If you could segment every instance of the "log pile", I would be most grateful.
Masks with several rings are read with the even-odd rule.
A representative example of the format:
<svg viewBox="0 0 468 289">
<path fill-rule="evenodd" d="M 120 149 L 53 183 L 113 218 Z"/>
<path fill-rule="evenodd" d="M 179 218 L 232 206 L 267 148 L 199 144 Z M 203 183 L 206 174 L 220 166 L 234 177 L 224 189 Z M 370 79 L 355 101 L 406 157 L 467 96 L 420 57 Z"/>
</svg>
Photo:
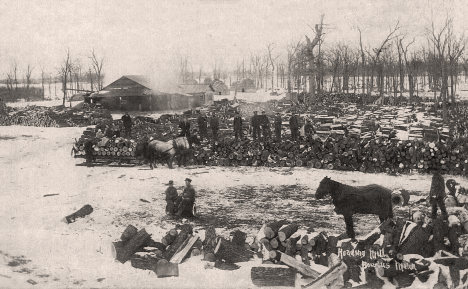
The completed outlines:
<svg viewBox="0 0 468 289">
<path fill-rule="evenodd" d="M 325 232 L 310 232 L 299 229 L 300 225 L 282 220 L 264 224 L 253 239 L 240 230 L 232 231 L 230 240 L 217 235 L 213 227 L 207 227 L 205 237 L 202 241 L 191 226 L 187 224 L 168 230 L 158 243 L 145 230 L 129 225 L 122 234 L 119 241 L 112 243 L 113 255 L 117 262 L 125 263 L 130 261 L 131 265 L 138 269 L 155 271 L 158 278 L 179 276 L 179 264 L 189 257 L 201 255 L 206 262 L 205 268 L 216 268 L 222 270 L 235 270 L 240 267 L 234 263 L 250 261 L 255 251 L 263 260 L 262 264 L 251 268 L 250 275 L 253 284 L 257 286 L 275 286 L 296 287 L 296 272 L 310 279 L 301 288 L 319 288 L 326 285 L 332 288 L 349 288 L 353 283 L 355 288 L 382 288 L 385 279 L 401 288 L 410 288 L 416 282 L 425 286 L 433 286 L 434 276 L 440 275 L 436 281 L 448 287 L 452 285 L 455 287 L 467 283 L 467 276 L 468 263 L 465 258 L 459 257 L 458 248 L 466 247 L 466 238 L 461 238 L 454 228 L 460 229 L 460 225 L 452 220 L 449 224 L 436 220 L 429 224 L 414 223 L 398 218 L 386 221 L 353 244 L 345 235 L 330 236 Z M 317 272 L 310 265 L 310 261 L 328 267 L 327 271 Z M 443 271 L 434 270 L 435 266 L 446 267 Z M 446 236 L 450 241 L 450 246 L 446 241 Z M 455 239 L 462 240 L 458 245 Z"/>
<path fill-rule="evenodd" d="M 84 107 L 79 110 L 73 110 L 69 108 L 64 108 L 63 106 L 53 107 L 32 106 L 28 106 L 23 108 L 17 108 L 7 107 L 7 113 L 0 116 L 0 126 L 17 125 L 25 126 L 48 127 L 79 127 L 93 125 L 102 120 L 111 120 L 112 117 L 109 111 L 93 107 Z"/>
</svg>

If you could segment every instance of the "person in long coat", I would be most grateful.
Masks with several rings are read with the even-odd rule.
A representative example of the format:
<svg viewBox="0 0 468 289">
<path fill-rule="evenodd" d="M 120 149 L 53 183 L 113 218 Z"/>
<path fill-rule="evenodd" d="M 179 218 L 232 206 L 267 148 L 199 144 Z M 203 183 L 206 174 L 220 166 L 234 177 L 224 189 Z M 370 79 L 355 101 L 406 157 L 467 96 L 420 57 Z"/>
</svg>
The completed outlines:
<svg viewBox="0 0 468 289">
<path fill-rule="evenodd" d="M 131 136 L 132 124 L 132 119 L 128 112 L 125 112 L 121 119 L 122 120 L 124 129 L 125 129 L 126 137 L 130 137 Z"/>
<path fill-rule="evenodd" d="M 289 121 L 290 128 L 291 132 L 291 139 L 294 141 L 298 139 L 299 133 L 300 122 L 298 117 L 295 112 L 294 112 Z"/>
<path fill-rule="evenodd" d="M 261 117 L 261 118 L 262 136 L 264 140 L 268 140 L 267 139 L 270 135 L 270 122 L 268 116 L 267 116 L 265 111 L 263 111 Z"/>
<path fill-rule="evenodd" d="M 445 205 L 444 200 L 446 196 L 445 187 L 445 182 L 443 176 L 439 172 L 435 172 L 433 176 L 429 196 L 429 201 L 431 205 L 432 209 L 432 219 L 437 219 L 437 207 L 439 207 L 442 213 L 444 220 L 448 220 L 448 216 Z"/>
<path fill-rule="evenodd" d="M 190 123 L 187 119 L 186 116 L 184 116 L 182 122 L 179 123 L 179 127 L 181 131 L 179 136 L 184 137 L 186 137 L 190 148 L 192 147 L 191 137 L 190 130 Z"/>
<path fill-rule="evenodd" d="M 192 211 L 195 201 L 195 197 L 196 193 L 195 190 L 191 184 L 192 180 L 188 178 L 185 179 L 186 186 L 183 191 L 181 195 L 180 197 L 179 195 L 179 201 L 178 212 L 175 214 L 179 217 L 183 216 L 181 215 L 193 216 Z"/>
<path fill-rule="evenodd" d="M 274 121 L 275 133 L 276 139 L 277 141 L 281 141 L 282 123 L 282 118 L 280 113 L 277 113 L 277 114 Z"/>
<path fill-rule="evenodd" d="M 251 125 L 253 129 L 252 136 L 253 134 L 253 139 L 256 140 L 258 135 L 259 138 L 260 136 L 260 131 L 261 121 L 260 117 L 257 113 L 257 111 L 254 111 L 254 114 L 251 119 Z"/>
<path fill-rule="evenodd" d="M 218 139 L 219 123 L 219 119 L 218 117 L 214 112 L 210 120 L 210 124 L 212 131 L 213 136 L 213 140 L 217 140 Z"/>
<path fill-rule="evenodd" d="M 238 140 L 239 138 L 242 139 L 242 126 L 243 122 L 242 118 L 237 110 L 236 115 L 234 118 L 234 129 L 235 139 Z"/>
<path fill-rule="evenodd" d="M 197 119 L 198 126 L 199 130 L 200 140 L 204 141 L 203 140 L 204 138 L 208 138 L 207 129 L 207 119 L 205 115 L 206 114 L 201 114 Z"/>
<path fill-rule="evenodd" d="M 178 207 L 178 195 L 177 190 L 173 185 L 174 183 L 171 179 L 167 185 L 169 185 L 168 186 L 165 192 L 166 198 L 165 196 L 166 204 L 166 214 L 172 215 L 175 214 Z"/>
</svg>

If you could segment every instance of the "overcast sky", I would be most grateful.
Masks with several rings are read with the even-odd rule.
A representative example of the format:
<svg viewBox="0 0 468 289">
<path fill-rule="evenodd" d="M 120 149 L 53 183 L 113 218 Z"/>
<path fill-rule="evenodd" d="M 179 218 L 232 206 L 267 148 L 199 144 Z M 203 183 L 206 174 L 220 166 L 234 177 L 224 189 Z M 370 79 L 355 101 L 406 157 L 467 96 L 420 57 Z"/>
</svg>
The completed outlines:
<svg viewBox="0 0 468 289">
<path fill-rule="evenodd" d="M 84 67 L 88 65 L 87 57 L 93 48 L 105 61 L 106 84 L 125 74 L 147 74 L 160 79 L 167 79 L 176 67 L 174 60 L 179 55 L 188 55 L 190 63 L 196 71 L 201 64 L 205 70 L 212 70 L 215 61 L 223 62 L 226 67 L 248 58 L 251 53 L 265 53 L 267 43 L 274 43 L 279 54 L 285 55 L 285 46 L 292 41 L 305 40 L 304 35 L 314 36 L 310 27 L 319 22 L 322 14 L 327 25 L 324 45 L 332 45 L 340 41 L 352 45 L 358 45 L 359 35 L 356 27 L 362 28 L 364 45 L 374 47 L 379 45 L 399 20 L 402 33 L 408 34 L 408 39 L 418 35 L 419 43 L 425 43 L 424 32 L 431 20 L 442 21 L 448 13 L 454 20 L 456 29 L 460 34 L 467 26 L 468 4 L 463 0 L 443 1 L 413 0 L 356 0 L 352 1 L 310 0 L 253 1 L 233 0 L 200 0 L 196 1 L 160 0 L 113 0 L 63 0 L 13 1 L 1 0 L 0 5 L 0 78 L 4 78 L 14 59 L 18 63 L 19 71 L 23 72 L 29 62 L 36 67 L 34 72 L 39 73 L 38 63 L 44 63 L 46 70 L 56 72 L 69 47 L 73 58 L 82 58 Z"/>
</svg>

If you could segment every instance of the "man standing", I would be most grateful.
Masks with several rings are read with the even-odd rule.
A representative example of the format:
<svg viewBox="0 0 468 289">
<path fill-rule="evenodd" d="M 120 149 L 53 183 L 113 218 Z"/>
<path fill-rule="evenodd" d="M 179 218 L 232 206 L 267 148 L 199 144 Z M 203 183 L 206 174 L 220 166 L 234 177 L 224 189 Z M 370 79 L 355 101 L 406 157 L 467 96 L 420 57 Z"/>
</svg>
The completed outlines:
<svg viewBox="0 0 468 289">
<path fill-rule="evenodd" d="M 254 111 L 254 115 L 251 120 L 251 124 L 253 129 L 253 139 L 256 140 L 258 135 L 259 138 L 260 136 L 260 126 L 261 124 L 259 116 L 257 115 L 257 111 Z"/>
<path fill-rule="evenodd" d="M 178 194 L 176 189 L 173 185 L 173 181 L 171 179 L 168 184 L 167 183 L 168 187 L 165 192 L 166 196 L 166 214 L 171 215 L 172 215 L 177 212 L 176 211 L 178 206 Z"/>
<path fill-rule="evenodd" d="M 132 120 L 128 112 L 125 112 L 121 119 L 122 120 L 126 135 L 127 138 L 131 137 Z"/>
<path fill-rule="evenodd" d="M 437 207 L 438 205 L 443 215 L 444 220 L 448 220 L 448 216 L 445 205 L 444 200 L 446 196 L 445 189 L 445 182 L 443 176 L 439 172 L 435 172 L 433 176 L 429 196 L 429 201 L 432 207 L 432 218 L 434 221 L 437 217 Z"/>
<path fill-rule="evenodd" d="M 179 198 L 180 204 L 179 202 L 178 212 L 175 214 L 179 217 L 183 216 L 182 215 L 182 214 L 190 216 L 193 216 L 192 211 L 193 206 L 195 202 L 195 194 L 196 194 L 195 190 L 191 184 L 192 180 L 188 178 L 185 179 L 186 186 L 183 191 L 182 195 Z"/>
<path fill-rule="evenodd" d="M 242 125 L 243 121 L 238 111 L 236 111 L 236 115 L 234 118 L 234 129 L 235 139 L 238 140 L 238 138 L 242 139 Z"/>
<path fill-rule="evenodd" d="M 191 136 L 190 131 L 190 121 L 189 123 L 186 116 L 183 116 L 183 118 L 182 122 L 179 123 L 179 127 L 181 131 L 179 136 L 182 137 L 186 137 L 189 144 L 189 147 L 192 148 Z"/>
<path fill-rule="evenodd" d="M 92 162 L 94 158 L 93 156 L 94 148 L 94 144 L 91 140 L 87 140 L 84 144 L 84 148 L 86 160 L 87 167 L 92 167 Z"/>
<path fill-rule="evenodd" d="M 197 120 L 199 131 L 200 136 L 200 140 L 203 141 L 204 138 L 208 138 L 207 129 L 207 120 L 205 114 L 203 113 L 202 115 L 201 113 Z"/>
<path fill-rule="evenodd" d="M 219 119 L 218 117 L 214 112 L 212 118 L 211 116 L 210 124 L 212 131 L 213 135 L 213 139 L 215 142 L 218 138 L 219 124 Z"/>
<path fill-rule="evenodd" d="M 262 111 L 261 122 L 262 132 L 263 140 L 266 141 L 269 136 L 270 124 L 270 122 L 268 116 L 267 116 L 265 111 Z"/>
<path fill-rule="evenodd" d="M 277 113 L 274 121 L 275 131 L 276 139 L 278 142 L 281 141 L 282 122 L 281 114 L 279 113 Z"/>
<path fill-rule="evenodd" d="M 291 133 L 291 139 L 294 141 L 296 141 L 298 136 L 299 130 L 300 125 L 299 120 L 295 112 L 293 112 L 293 114 L 290 119 L 289 122 Z"/>
</svg>

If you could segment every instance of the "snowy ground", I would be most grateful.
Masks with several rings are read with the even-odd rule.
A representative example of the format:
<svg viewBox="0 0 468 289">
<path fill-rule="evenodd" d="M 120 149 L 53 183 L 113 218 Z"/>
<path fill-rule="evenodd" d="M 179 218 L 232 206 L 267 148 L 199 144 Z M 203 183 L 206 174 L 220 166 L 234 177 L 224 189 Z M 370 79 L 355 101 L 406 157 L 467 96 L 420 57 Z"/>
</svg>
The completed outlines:
<svg viewBox="0 0 468 289">
<path fill-rule="evenodd" d="M 132 224 L 139 229 L 145 228 L 158 242 L 166 231 L 174 227 L 174 221 L 164 220 L 164 184 L 173 179 L 180 192 L 185 177 L 190 177 L 197 191 L 197 202 L 201 217 L 192 224 L 203 238 L 205 225 L 215 225 L 218 233 L 226 237 L 236 228 L 243 230 L 253 237 L 264 221 L 285 218 L 300 223 L 303 230 L 312 227 L 317 231 L 325 230 L 335 235 L 345 231 L 344 219 L 334 214 L 330 199 L 317 201 L 313 195 L 321 179 L 326 176 L 350 185 L 363 185 L 375 183 L 394 189 L 404 188 L 411 191 L 412 202 L 426 196 L 430 186 L 430 175 L 417 175 L 391 176 L 384 174 L 365 174 L 358 172 L 329 171 L 306 168 L 202 167 L 176 168 L 172 170 L 161 166 L 154 170 L 145 167 L 93 167 L 75 166 L 84 160 L 70 157 L 70 151 L 75 138 L 79 137 L 84 128 L 45 128 L 10 126 L 0 128 L 0 288 L 244 288 L 255 288 L 250 279 L 250 268 L 261 263 L 259 259 L 246 263 L 239 263 L 241 269 L 234 271 L 223 271 L 216 269 L 204 269 L 202 257 L 193 257 L 179 266 L 180 276 L 160 279 L 152 272 L 134 269 L 128 261 L 125 265 L 115 262 L 110 255 L 110 243 L 118 239 L 127 225 Z M 355 218 L 358 237 L 368 233 L 378 224 L 378 217 L 360 215 Z M 62 218 L 76 211 L 86 204 L 91 204 L 95 210 L 92 214 L 69 225 L 61 222 Z M 408 217 L 407 207 L 396 211 L 397 216 Z M 468 182 L 458 176 L 453 178 L 466 187 Z M 298 280 L 297 287 L 309 280 Z M 47 194 L 59 194 L 53 196 L 43 197 Z M 327 269 L 318 267 L 317 271 Z"/>
</svg>

